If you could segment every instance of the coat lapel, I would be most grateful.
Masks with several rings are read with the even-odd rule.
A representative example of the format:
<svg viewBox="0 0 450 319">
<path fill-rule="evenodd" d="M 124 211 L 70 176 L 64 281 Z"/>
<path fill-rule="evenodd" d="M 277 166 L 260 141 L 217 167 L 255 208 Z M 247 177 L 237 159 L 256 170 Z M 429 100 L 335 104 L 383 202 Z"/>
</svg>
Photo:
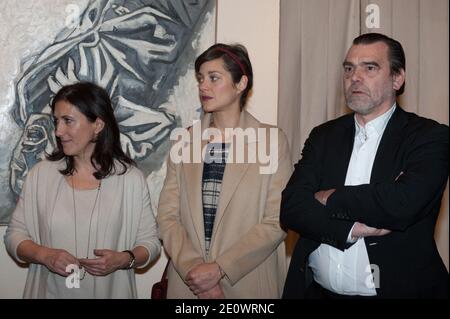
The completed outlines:
<svg viewBox="0 0 450 319">
<path fill-rule="evenodd" d="M 186 181 L 192 182 L 186 190 L 188 197 L 192 221 L 200 244 L 204 253 L 205 251 L 205 241 L 203 211 L 202 188 L 203 160 L 203 151 L 208 141 L 202 139 L 200 150 L 202 154 L 200 163 L 183 163 L 182 166 Z M 216 230 L 225 214 L 226 209 L 232 198 L 238 186 L 249 166 L 249 163 L 227 163 L 225 168 L 220 196 L 215 218 L 211 242 L 212 247 L 215 238 Z M 245 111 L 242 111 L 240 119 L 240 127 L 244 129 L 251 127 L 257 129 L 260 123 Z M 201 133 L 209 127 L 211 116 L 210 114 L 205 114 L 201 122 Z M 256 140 L 246 140 L 246 146 L 251 146 L 248 144 L 256 144 Z M 193 144 L 190 148 L 191 158 L 193 158 Z M 236 154 L 235 143 L 233 143 L 233 153 Z M 191 134 L 191 142 L 194 142 L 192 136 Z M 248 158 L 246 153 L 244 158 Z M 248 152 L 246 147 L 245 152 Z"/>
<path fill-rule="evenodd" d="M 205 252 L 205 240 L 204 225 L 203 212 L 202 189 L 203 159 L 203 150 L 208 142 L 207 140 L 195 141 L 194 139 L 199 137 L 193 133 L 194 127 L 190 131 L 190 143 L 189 148 L 191 162 L 187 163 L 182 162 L 182 170 L 188 185 L 186 191 L 188 199 L 188 203 L 191 214 L 192 221 L 198 240 L 203 252 Z M 201 126 L 200 132 L 202 133 L 209 125 L 210 121 L 210 114 L 205 114 L 200 124 Z M 201 152 L 200 157 L 194 156 L 194 152 Z M 200 142 L 200 149 L 193 145 Z M 193 160 L 197 157 L 201 162 L 196 162 Z"/>
<path fill-rule="evenodd" d="M 343 128 L 343 132 L 340 134 L 336 133 L 335 135 L 337 139 L 333 139 L 329 146 L 333 148 L 333 150 L 331 158 L 335 158 L 332 166 L 330 166 L 329 172 L 333 177 L 328 181 L 331 185 L 324 185 L 327 187 L 334 185 L 344 185 L 345 183 L 348 168 L 354 144 L 355 128 L 354 116 L 349 116 Z"/>
<path fill-rule="evenodd" d="M 224 216 L 225 211 L 233 196 L 240 182 L 243 177 L 249 166 L 249 163 L 231 163 L 227 164 L 225 169 L 222 183 L 222 187 L 219 199 L 219 203 L 217 209 L 213 229 L 213 237 L 211 241 L 211 245 L 213 242 L 214 234 L 216 233 L 216 229 Z"/>
<path fill-rule="evenodd" d="M 186 191 L 189 203 L 190 214 L 195 231 L 201 247 L 203 252 L 205 251 L 204 221 L 203 218 L 202 190 L 202 181 L 203 163 L 184 163 L 182 165 L 185 178 L 188 184 L 188 187 L 186 187 Z"/>
<path fill-rule="evenodd" d="M 225 215 L 228 205 L 232 199 L 234 194 L 238 187 L 240 182 L 244 176 L 249 167 L 250 163 L 246 162 L 242 163 L 236 163 L 237 153 L 239 151 L 244 151 L 244 158 L 248 158 L 248 151 L 251 146 L 256 148 L 257 140 L 245 139 L 245 146 L 244 150 L 236 150 L 236 143 L 232 143 L 233 163 L 227 163 L 226 165 L 222 182 L 222 186 L 218 205 L 214 222 L 213 231 L 211 241 L 211 246 L 213 246 L 218 227 L 220 226 L 221 222 Z M 241 114 L 239 127 L 244 130 L 248 128 L 254 128 L 256 131 L 259 126 L 259 122 L 246 111 L 242 111 Z"/>
<path fill-rule="evenodd" d="M 371 183 L 377 182 L 383 180 L 392 174 L 392 165 L 396 162 L 397 150 L 399 150 L 403 137 L 403 129 L 407 122 L 408 121 L 406 112 L 397 105 L 397 108 L 388 123 L 382 137 L 375 157 L 371 175 Z"/>
</svg>

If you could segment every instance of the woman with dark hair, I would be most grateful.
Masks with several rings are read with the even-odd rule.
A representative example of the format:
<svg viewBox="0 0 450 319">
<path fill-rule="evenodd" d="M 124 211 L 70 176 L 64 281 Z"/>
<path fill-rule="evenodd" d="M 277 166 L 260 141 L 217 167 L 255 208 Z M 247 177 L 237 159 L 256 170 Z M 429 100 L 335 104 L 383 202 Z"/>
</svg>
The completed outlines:
<svg viewBox="0 0 450 319">
<path fill-rule="evenodd" d="M 51 107 L 54 119 L 57 148 L 47 159 L 35 165 L 28 175 L 17 205 L 5 235 L 5 244 L 10 254 L 19 262 L 30 263 L 24 294 L 24 298 L 137 298 L 134 267 L 144 267 L 158 256 L 160 249 L 155 218 L 151 210 L 149 193 L 145 177 L 135 166 L 133 161 L 121 150 L 119 130 L 107 92 L 95 84 L 84 82 L 63 87 L 52 100 Z"/>
<path fill-rule="evenodd" d="M 164 247 L 171 259 L 168 269 L 168 298 L 280 298 L 286 273 L 286 260 L 284 242 L 286 234 L 280 227 L 279 216 L 281 193 L 289 178 L 292 170 L 286 137 L 280 129 L 261 123 L 245 110 L 246 101 L 251 91 L 253 80 L 252 67 L 246 49 L 241 45 L 216 44 L 200 55 L 195 62 L 195 67 L 200 99 L 204 113 L 202 120 L 198 122 L 200 134 L 195 134 L 197 123 L 189 131 L 190 141 L 174 144 L 167 162 L 167 176 L 161 193 L 157 218 Z M 254 156 L 257 149 L 259 155 L 261 149 L 270 151 L 271 170 L 265 170 L 263 158 Z M 179 161 L 174 148 L 180 145 L 188 145 L 182 151 L 184 160 Z M 206 136 L 206 140 L 198 141 L 194 139 L 199 135 Z M 195 147 L 201 143 L 202 148 Z"/>
</svg>

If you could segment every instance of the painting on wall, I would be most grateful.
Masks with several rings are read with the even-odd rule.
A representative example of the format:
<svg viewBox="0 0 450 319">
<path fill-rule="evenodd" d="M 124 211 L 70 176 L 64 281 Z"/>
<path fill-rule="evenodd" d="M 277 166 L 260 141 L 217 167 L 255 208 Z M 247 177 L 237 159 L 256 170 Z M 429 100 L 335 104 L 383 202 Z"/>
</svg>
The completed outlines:
<svg viewBox="0 0 450 319">
<path fill-rule="evenodd" d="M 80 81 L 89 81 L 97 83 L 109 92 L 121 133 L 121 143 L 124 150 L 133 158 L 148 177 L 154 209 L 165 175 L 165 161 L 170 145 L 169 134 L 177 126 L 187 126 L 200 116 L 200 105 L 198 100 L 194 72 L 194 58 L 214 42 L 215 28 L 215 0 L 79 0 L 75 1 L 31 0 L 18 1 L 6 0 L 0 4 L 0 41 L 1 45 L 0 110 L 0 224 L 6 224 L 13 210 L 28 171 L 54 149 L 56 143 L 50 109 L 51 98 L 62 86 Z"/>
</svg>

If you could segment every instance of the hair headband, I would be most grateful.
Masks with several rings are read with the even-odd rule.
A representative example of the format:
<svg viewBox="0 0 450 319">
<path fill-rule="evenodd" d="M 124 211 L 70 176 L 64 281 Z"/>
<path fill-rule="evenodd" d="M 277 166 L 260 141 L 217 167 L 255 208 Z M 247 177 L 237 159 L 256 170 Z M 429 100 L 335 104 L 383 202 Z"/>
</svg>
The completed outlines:
<svg viewBox="0 0 450 319">
<path fill-rule="evenodd" d="M 225 48 L 221 47 L 217 47 L 214 49 L 223 52 L 227 55 L 236 63 L 237 63 L 240 69 L 243 74 L 243 75 L 247 76 L 247 72 L 245 72 L 245 69 L 243 65 L 236 55 L 229 50 Z"/>
</svg>

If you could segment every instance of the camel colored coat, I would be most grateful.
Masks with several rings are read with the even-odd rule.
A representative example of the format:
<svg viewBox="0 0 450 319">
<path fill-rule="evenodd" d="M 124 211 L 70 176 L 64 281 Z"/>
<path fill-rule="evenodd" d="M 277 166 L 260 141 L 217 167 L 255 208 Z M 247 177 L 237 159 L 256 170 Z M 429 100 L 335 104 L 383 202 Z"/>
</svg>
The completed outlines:
<svg viewBox="0 0 450 319">
<path fill-rule="evenodd" d="M 262 124 L 247 112 L 242 111 L 239 125 L 244 130 L 249 128 L 258 134 L 258 127 L 261 134 L 245 139 L 244 148 L 245 159 L 250 153 L 266 144 L 266 154 L 269 154 L 270 128 L 274 137 L 273 142 L 275 149 L 275 162 L 279 165 L 273 174 L 261 174 L 260 168 L 268 165 L 256 159 L 256 162 L 249 160 L 243 163 L 236 163 L 236 157 L 233 163 L 227 162 L 224 173 L 221 192 L 214 222 L 209 254 L 205 254 L 205 247 L 202 196 L 202 181 L 203 161 L 191 163 L 183 162 L 177 163 L 169 155 L 167 176 L 161 193 L 157 218 L 164 247 L 171 259 L 168 271 L 168 298 L 196 298 L 183 280 L 192 267 L 203 262 L 217 262 L 227 275 L 219 282 L 226 298 L 280 298 L 286 274 L 286 259 L 284 241 L 286 234 L 280 227 L 279 216 L 281 194 L 292 172 L 292 167 L 286 137 L 280 129 L 269 125 Z M 208 140 L 201 141 L 201 147 L 193 141 L 195 129 L 191 128 L 189 132 L 190 142 L 175 143 L 173 147 L 183 144 L 192 157 L 203 149 Z M 207 113 L 201 122 L 201 133 L 208 127 L 211 117 Z M 238 145 L 234 139 L 230 149 L 236 154 Z"/>
</svg>

